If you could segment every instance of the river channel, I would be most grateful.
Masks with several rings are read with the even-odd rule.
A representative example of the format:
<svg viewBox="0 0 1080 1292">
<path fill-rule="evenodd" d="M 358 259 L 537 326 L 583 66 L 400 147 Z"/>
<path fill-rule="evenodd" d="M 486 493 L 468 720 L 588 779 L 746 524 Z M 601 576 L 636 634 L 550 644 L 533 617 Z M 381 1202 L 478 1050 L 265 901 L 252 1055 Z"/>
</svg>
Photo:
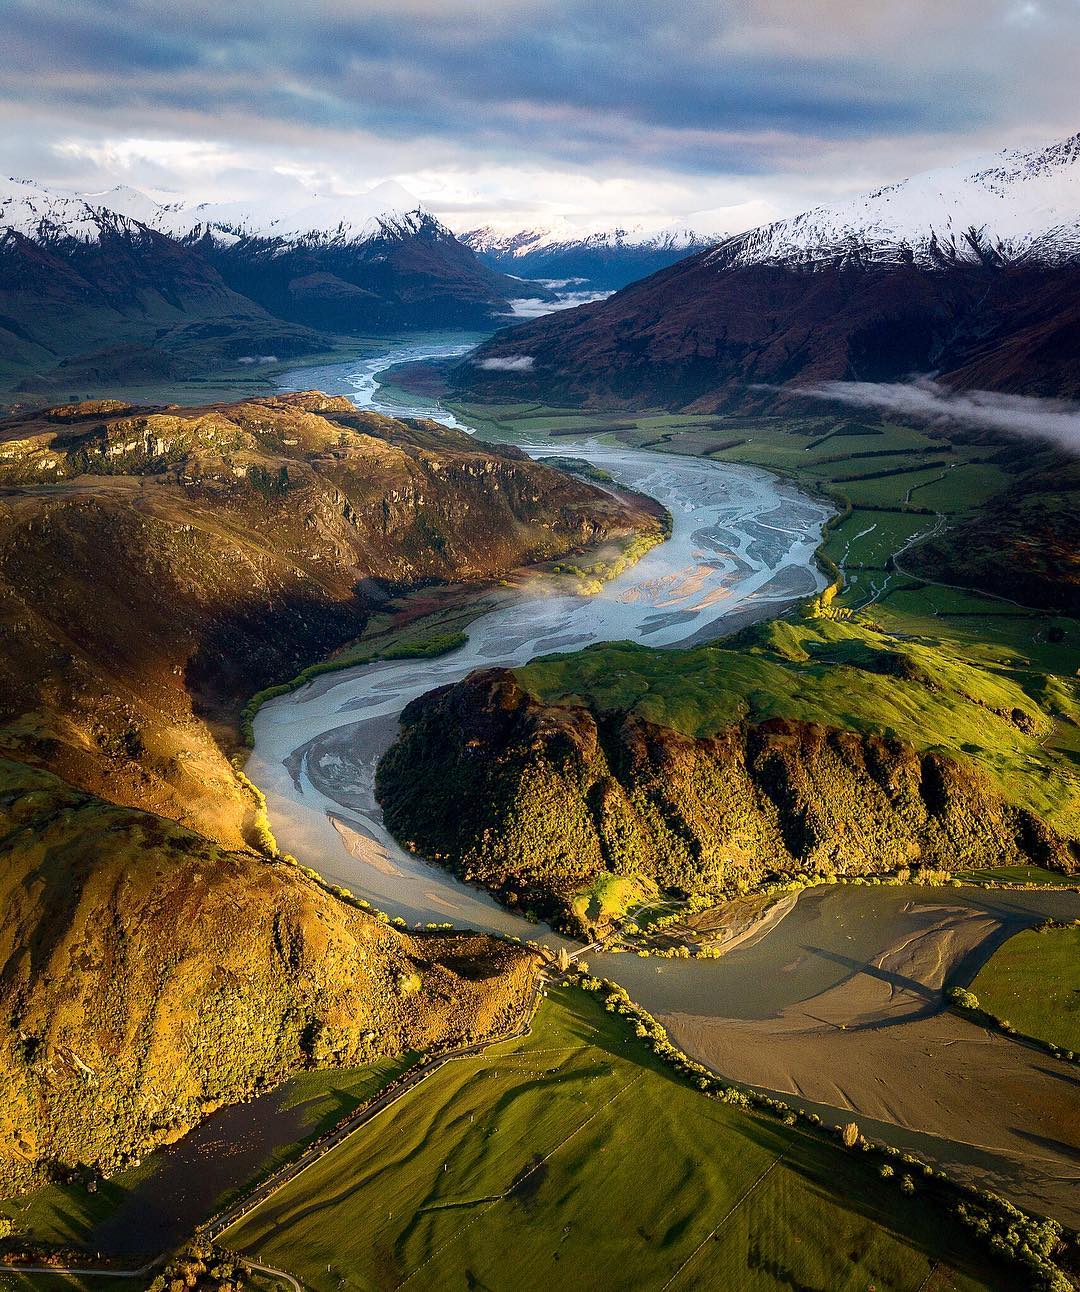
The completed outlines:
<svg viewBox="0 0 1080 1292">
<path fill-rule="evenodd" d="M 951 1015 L 942 1008 L 943 984 L 968 978 L 1009 933 L 1046 917 L 1080 918 L 1080 895 L 1072 891 L 1007 893 L 977 889 L 863 888 L 846 886 L 806 891 L 767 935 L 710 962 L 659 961 L 612 955 L 590 956 L 593 969 L 615 979 L 665 1023 L 680 1046 L 729 1078 L 791 1096 L 839 1120 L 856 1116 L 867 1129 L 1066 1223 L 1080 1223 L 1080 1090 L 1074 1069 Z M 467 644 L 441 659 L 384 662 L 322 677 L 260 710 L 248 773 L 266 795 L 273 830 L 283 850 L 408 924 L 439 923 L 560 942 L 545 926 L 532 924 L 401 848 L 385 831 L 373 792 L 375 765 L 396 735 L 398 715 L 411 698 L 481 667 L 518 665 L 536 656 L 622 638 L 668 648 L 724 634 L 750 620 L 778 613 L 823 584 L 812 557 L 828 512 L 822 502 L 762 470 L 582 439 L 521 445 L 539 458 L 555 453 L 585 457 L 620 481 L 661 501 L 673 515 L 672 537 L 594 596 L 574 596 L 536 579 L 470 624 Z M 462 338 L 408 341 L 356 361 L 290 372 L 281 386 L 347 394 L 361 406 L 397 416 L 426 416 L 458 427 L 454 414 L 424 396 L 380 395 L 379 375 L 394 365 L 467 353 Z"/>
</svg>

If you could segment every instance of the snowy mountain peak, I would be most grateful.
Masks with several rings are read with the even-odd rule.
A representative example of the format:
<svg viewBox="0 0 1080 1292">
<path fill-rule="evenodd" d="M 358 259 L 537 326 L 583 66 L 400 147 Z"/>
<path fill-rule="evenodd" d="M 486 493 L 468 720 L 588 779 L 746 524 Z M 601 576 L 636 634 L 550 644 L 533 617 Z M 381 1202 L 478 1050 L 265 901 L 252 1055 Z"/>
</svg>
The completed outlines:
<svg viewBox="0 0 1080 1292">
<path fill-rule="evenodd" d="M 47 188 L 27 179 L 11 178 L 0 184 L 0 231 L 10 229 L 34 241 L 47 242 L 63 239 L 91 242 L 99 240 L 103 231 L 109 228 L 130 233 L 139 231 L 139 222 L 130 218 L 124 213 L 98 206 L 78 194 L 68 194 Z"/>
<path fill-rule="evenodd" d="M 154 221 L 155 226 L 175 236 L 186 237 L 208 234 L 216 240 L 228 241 L 240 238 L 276 239 L 286 244 L 348 245 L 383 238 L 405 238 L 429 227 L 451 236 L 413 195 L 394 182 L 385 182 L 357 197 L 306 193 L 290 196 L 285 202 L 250 202 L 210 203 L 162 208 Z"/>
<path fill-rule="evenodd" d="M 189 238 L 206 235 L 216 242 L 230 243 L 242 238 L 272 239 L 287 245 L 349 245 L 378 239 L 399 240 L 427 231 L 449 238 L 453 236 L 406 189 L 393 182 L 383 183 L 356 197 L 327 196 L 302 192 L 279 204 L 252 202 L 165 204 L 130 186 L 120 184 L 108 190 L 84 194 L 59 192 L 24 179 L 11 179 L 0 185 L 0 228 L 11 228 L 39 242 L 64 237 L 95 242 L 107 227 L 133 232 L 143 226 L 174 237 Z"/>
<path fill-rule="evenodd" d="M 1038 262 L 1046 265 L 1080 261 L 1080 134 L 1036 151 L 1006 150 L 977 162 L 935 169 L 833 206 L 821 206 L 791 218 L 755 228 L 720 243 L 710 258 L 719 268 L 766 264 L 810 268 L 842 264 L 913 264 L 929 267 L 960 263 Z"/>
<path fill-rule="evenodd" d="M 687 227 L 672 225 L 659 230 L 647 230 L 641 225 L 627 227 L 613 226 L 585 232 L 564 221 L 549 226 L 525 229 L 509 233 L 500 232 L 489 225 L 461 234 L 461 239 L 477 253 L 502 257 L 522 258 L 538 252 L 565 252 L 576 249 L 600 250 L 605 249 L 620 250 L 630 248 L 650 251 L 683 249 L 690 250 L 716 242 L 715 235 L 704 234 Z"/>
</svg>

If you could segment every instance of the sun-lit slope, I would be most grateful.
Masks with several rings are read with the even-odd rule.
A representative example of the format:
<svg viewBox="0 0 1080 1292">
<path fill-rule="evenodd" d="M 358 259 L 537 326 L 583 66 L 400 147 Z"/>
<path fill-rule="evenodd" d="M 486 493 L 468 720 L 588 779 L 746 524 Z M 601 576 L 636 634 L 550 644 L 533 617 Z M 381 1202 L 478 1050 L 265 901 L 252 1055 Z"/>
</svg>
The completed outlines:
<svg viewBox="0 0 1080 1292">
<path fill-rule="evenodd" d="M 332 1152 L 223 1235 L 224 1243 L 291 1271 L 313 1290 L 476 1287 L 498 1292 L 712 1288 L 764 1292 L 795 1287 L 863 1292 L 870 1286 L 900 1292 L 967 1292 L 1008 1285 L 1015 1271 L 1005 1266 L 999 1280 L 957 1223 L 952 1208 L 920 1189 L 910 1197 L 864 1153 L 845 1154 L 802 1131 L 714 1101 L 664 1071 L 622 1019 L 575 989 L 553 988 L 528 1037 L 444 1068 L 409 1093 L 396 1110 Z"/>
<path fill-rule="evenodd" d="M 534 463 L 517 450 L 486 447 L 460 432 L 360 413 L 347 401 L 311 393 L 200 409 L 139 409 L 108 402 L 62 408 L 0 424 L 0 751 L 53 770 L 103 797 L 169 815 L 232 845 L 240 842 L 243 814 L 250 806 L 217 744 L 243 702 L 259 688 L 284 680 L 361 631 L 369 611 L 391 590 L 430 581 L 490 578 L 531 559 L 559 556 L 606 536 L 632 532 L 639 518 L 588 483 Z"/>
<path fill-rule="evenodd" d="M 1080 837 L 1080 791 L 1063 755 L 1043 745 L 1058 723 L 1076 723 L 1076 689 L 1063 679 L 1053 687 L 1010 670 L 976 666 L 943 642 L 891 636 L 864 618 L 771 623 L 720 644 L 671 653 L 619 642 L 537 661 L 519 670 L 490 670 L 416 700 L 404 711 L 402 736 L 380 765 L 378 785 L 387 823 L 399 837 L 505 896 L 511 895 L 577 926 L 589 919 L 578 898 L 614 876 L 685 893 L 739 891 L 775 873 L 864 874 L 917 865 L 946 869 L 1037 861 L 1068 869 L 1076 864 L 1066 840 Z"/>
<path fill-rule="evenodd" d="M 443 1041 L 484 1035 L 517 1018 L 531 990 L 531 956 L 508 945 L 470 936 L 408 937 L 326 892 L 292 865 L 224 851 L 172 823 L 77 792 L 50 775 L 0 762 L 0 1003 L 0 1191 L 7 1192 L 49 1174 L 114 1168 L 156 1143 L 176 1137 L 219 1104 L 235 1100 L 302 1067 L 358 1063 Z"/>
</svg>

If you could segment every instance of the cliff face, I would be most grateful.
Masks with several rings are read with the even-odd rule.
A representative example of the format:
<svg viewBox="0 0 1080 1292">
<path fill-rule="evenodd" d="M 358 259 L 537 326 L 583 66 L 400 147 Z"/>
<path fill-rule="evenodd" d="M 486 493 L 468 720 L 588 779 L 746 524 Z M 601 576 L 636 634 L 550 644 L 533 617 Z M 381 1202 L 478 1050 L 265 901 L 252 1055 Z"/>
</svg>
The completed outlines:
<svg viewBox="0 0 1080 1292">
<path fill-rule="evenodd" d="M 994 785 L 970 765 L 936 752 L 921 753 L 900 740 L 787 718 L 734 723 L 710 737 L 696 738 L 623 712 L 600 714 L 583 703 L 544 704 L 527 694 L 508 670 L 490 670 L 415 700 L 403 713 L 401 737 L 379 767 L 378 792 L 389 828 L 424 854 L 581 932 L 591 928 L 590 909 L 579 900 L 611 874 L 636 880 L 647 890 L 730 895 L 775 873 L 872 874 L 915 865 L 947 870 L 1038 860 L 1070 864 L 1067 846 L 1030 812 L 1007 803 Z"/>
<path fill-rule="evenodd" d="M 112 1171 L 157 1144 L 176 1138 L 216 1106 L 261 1090 L 302 1067 L 360 1063 L 441 1042 L 467 1041 L 506 1029 L 520 1018 L 532 991 L 533 956 L 509 945 L 471 936 L 409 937 L 326 893 L 293 866 L 224 851 L 159 817 L 102 803 L 45 774 L 0 762 L 0 1118 L 0 1194 L 81 1169 Z"/>
<path fill-rule="evenodd" d="M 496 449 L 430 423 L 409 425 L 358 411 L 347 401 L 311 393 L 223 406 L 157 410 L 104 402 L 70 406 L 0 424 L 0 753 L 56 772 L 88 791 L 182 821 L 233 847 L 242 842 L 242 818 L 250 807 L 218 745 L 219 728 L 256 689 L 284 679 L 360 632 L 369 610 L 392 590 L 432 581 L 488 578 L 533 559 L 561 556 L 599 539 L 628 534 L 644 520 L 593 486 L 535 463 L 513 448 Z"/>
</svg>

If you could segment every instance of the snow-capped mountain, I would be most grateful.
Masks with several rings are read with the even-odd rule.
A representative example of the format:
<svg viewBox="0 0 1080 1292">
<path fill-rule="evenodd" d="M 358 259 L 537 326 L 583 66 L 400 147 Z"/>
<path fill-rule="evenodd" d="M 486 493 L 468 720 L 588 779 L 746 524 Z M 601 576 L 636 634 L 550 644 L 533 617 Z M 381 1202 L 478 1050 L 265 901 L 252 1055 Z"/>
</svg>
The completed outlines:
<svg viewBox="0 0 1080 1292">
<path fill-rule="evenodd" d="M 487 226 L 462 234 L 462 240 L 479 253 L 521 258 L 540 251 L 567 250 L 573 248 L 638 248 L 659 251 L 670 249 L 687 252 L 717 242 L 716 237 L 702 234 L 691 228 L 675 225 L 656 231 L 647 231 L 641 226 L 607 228 L 587 233 L 575 233 L 569 225 L 562 225 L 528 229 L 506 234 Z"/>
<path fill-rule="evenodd" d="M 0 184 L 0 233 L 11 230 L 37 243 L 53 242 L 58 239 L 69 239 L 85 243 L 97 241 L 105 229 L 134 232 L 140 220 L 116 209 L 100 207 L 82 196 L 52 190 L 26 179 L 11 178 Z"/>
<path fill-rule="evenodd" d="M 160 203 L 127 185 L 84 196 L 89 206 L 119 212 L 173 237 L 189 240 L 206 236 L 226 246 L 240 239 L 277 240 L 286 244 L 351 245 L 378 239 L 412 237 L 426 227 L 436 226 L 439 232 L 452 236 L 409 192 L 399 185 L 388 181 L 361 195 L 348 197 L 298 194 L 277 202 Z"/>
<path fill-rule="evenodd" d="M 839 204 L 818 207 L 789 219 L 758 227 L 719 244 L 712 261 L 719 268 L 765 264 L 812 267 L 841 264 L 913 264 L 928 267 L 965 263 L 1070 263 L 1080 260 L 1080 138 L 1080 134 L 1034 151 L 1005 150 L 977 162 L 935 169 Z"/>
<path fill-rule="evenodd" d="M 472 397 L 620 406 L 685 408 L 699 412 L 768 409 L 805 387 L 837 381 L 894 382 L 929 373 L 955 387 L 1080 400 L 1080 135 L 1038 149 L 1002 152 L 974 163 L 938 169 L 860 197 L 741 233 L 633 283 L 607 300 L 524 324 L 496 336 L 456 371 L 455 382 Z"/>
<path fill-rule="evenodd" d="M 74 359 L 97 380 L 152 378 L 226 364 L 254 354 L 284 356 L 328 348 L 328 333 L 398 331 L 404 328 L 488 327 L 509 315 L 512 301 L 526 294 L 555 299 L 541 287 L 523 291 L 521 283 L 486 266 L 439 221 L 398 185 L 381 185 L 356 198 L 326 198 L 298 192 L 273 206 L 255 203 L 167 204 L 126 185 L 88 195 L 57 191 L 24 179 L 0 183 L 0 383 L 30 374 L 35 382 L 72 381 Z"/>
<path fill-rule="evenodd" d="M 580 279 L 583 285 L 600 290 L 615 290 L 716 242 L 716 235 L 703 234 L 688 226 L 674 225 L 650 232 L 641 226 L 604 228 L 584 234 L 565 222 L 553 226 L 503 233 L 488 226 L 465 233 L 461 238 L 485 263 L 504 272 L 539 280 Z"/>
</svg>

